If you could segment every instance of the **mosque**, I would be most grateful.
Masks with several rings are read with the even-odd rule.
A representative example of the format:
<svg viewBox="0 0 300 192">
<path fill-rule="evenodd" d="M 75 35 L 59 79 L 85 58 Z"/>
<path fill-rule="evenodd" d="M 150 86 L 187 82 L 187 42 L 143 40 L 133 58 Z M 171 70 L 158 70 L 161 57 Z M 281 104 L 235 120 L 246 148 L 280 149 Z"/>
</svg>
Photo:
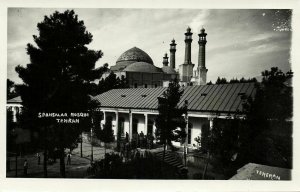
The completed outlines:
<svg viewBox="0 0 300 192">
<path fill-rule="evenodd" d="M 191 52 L 192 34 L 191 29 L 192 28 L 188 27 L 185 36 L 185 56 L 184 63 L 179 65 L 179 70 L 176 70 L 176 65 L 175 61 L 176 55 L 176 44 L 174 38 L 171 42 L 170 47 L 170 64 L 169 62 L 167 52 L 163 58 L 163 67 L 161 68 L 155 66 L 150 56 L 145 52 L 139 48 L 134 47 L 124 52 L 116 61 L 116 65 L 112 66 L 109 71 L 102 76 L 102 78 L 106 78 L 110 73 L 110 71 L 114 72 L 119 79 L 123 75 L 127 80 L 128 86 L 131 88 L 149 88 L 164 87 L 168 86 L 169 81 L 175 78 L 180 79 L 180 84 L 185 85 L 206 85 L 206 80 L 207 70 L 205 66 L 205 57 L 206 35 L 204 27 L 200 31 L 198 44 L 199 44 L 198 62 L 198 66 L 196 70 L 194 70 L 194 65 L 191 60 Z"/>
<path fill-rule="evenodd" d="M 188 133 L 186 141 L 187 146 L 192 148 L 197 146 L 196 137 L 200 136 L 205 127 L 213 128 L 215 118 L 227 121 L 232 118 L 246 115 L 241 112 L 243 104 L 248 96 L 254 97 L 256 91 L 254 83 L 242 83 L 218 84 L 206 85 L 206 79 L 207 73 L 205 51 L 207 35 L 204 28 L 200 30 L 198 43 L 199 45 L 197 68 L 194 69 L 195 65 L 191 60 L 191 51 L 192 35 L 191 28 L 188 27 L 185 34 L 185 53 L 184 62 L 178 66 L 178 70 L 176 70 L 175 54 L 176 52 L 176 44 L 174 38 L 171 42 L 170 47 L 170 64 L 166 53 L 163 59 L 163 67 L 161 68 L 155 66 L 150 56 L 141 49 L 134 47 L 124 52 L 118 59 L 115 65 L 110 68 L 118 77 L 124 76 L 127 80 L 129 88 L 125 89 L 113 89 L 92 98 L 98 101 L 102 104 L 97 109 L 100 113 L 102 119 L 100 123 L 102 127 L 106 121 L 111 120 L 112 122 L 114 134 L 116 138 L 124 137 L 127 131 L 130 141 L 135 134 L 143 133 L 149 135 L 155 135 L 155 120 L 158 114 L 158 97 L 162 97 L 163 93 L 171 80 L 177 77 L 185 89 L 178 106 L 188 103 L 187 125 L 186 132 Z M 20 97 L 8 100 L 7 105 L 8 110 L 12 111 L 14 119 L 22 107 L 22 102 Z M 100 78 L 105 78 L 110 74 L 107 72 Z M 174 144 L 180 146 L 180 143 Z"/>
<path fill-rule="evenodd" d="M 198 44 L 199 44 L 198 59 L 198 64 L 196 69 L 194 69 L 195 65 L 191 60 L 191 51 L 192 35 L 191 28 L 188 27 L 185 34 L 185 51 L 184 62 L 178 66 L 178 70 L 176 70 L 175 54 L 176 52 L 176 44 L 174 38 L 171 42 L 170 47 L 170 66 L 167 53 L 163 58 L 163 67 L 161 68 L 155 66 L 149 55 L 139 48 L 134 47 L 123 53 L 118 59 L 115 65 L 110 68 L 119 77 L 123 75 L 126 79 L 130 88 L 126 89 L 114 89 L 96 96 L 92 99 L 99 101 L 101 104 L 98 109 L 101 113 L 102 119 L 101 123 L 103 126 L 108 119 L 112 120 L 114 134 L 116 138 L 124 137 L 126 132 L 129 133 L 129 139 L 131 140 L 134 134 L 138 134 L 142 133 L 155 136 L 155 120 L 158 114 L 158 97 L 162 97 L 163 92 L 167 90 L 169 82 L 176 77 L 181 81 L 179 83 L 184 87 L 184 92 L 178 105 L 181 106 L 188 102 L 188 113 L 186 119 L 188 123 L 186 130 L 188 134 L 186 141 L 187 147 L 193 147 L 197 146 L 196 137 L 200 136 L 204 127 L 212 128 L 216 118 L 226 121 L 239 115 L 244 116 L 241 112 L 245 96 L 254 96 L 255 92 L 255 88 L 254 83 L 243 83 L 206 85 L 207 73 L 205 51 L 207 41 L 206 38 L 207 34 L 204 28 L 200 29 Z M 104 78 L 110 73 L 105 73 Z M 180 146 L 180 143 L 173 144 Z"/>
</svg>

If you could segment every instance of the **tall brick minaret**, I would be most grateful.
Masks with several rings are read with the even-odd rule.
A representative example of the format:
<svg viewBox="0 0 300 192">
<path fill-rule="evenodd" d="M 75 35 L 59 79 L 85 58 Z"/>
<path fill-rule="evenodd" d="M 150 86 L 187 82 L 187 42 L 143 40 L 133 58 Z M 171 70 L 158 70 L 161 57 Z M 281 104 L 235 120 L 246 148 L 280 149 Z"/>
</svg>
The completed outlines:
<svg viewBox="0 0 300 192">
<path fill-rule="evenodd" d="M 175 57 L 176 47 L 177 43 L 176 45 L 174 38 L 171 42 L 170 47 L 170 68 L 171 66 L 174 70 L 175 68 Z"/>
<path fill-rule="evenodd" d="M 193 69 L 194 65 L 191 61 L 191 52 L 192 34 L 190 26 L 189 28 L 188 26 L 187 31 L 185 34 L 185 56 L 184 63 L 179 66 L 179 68 L 180 80 L 184 82 L 188 82 L 189 83 L 193 75 Z"/>
<path fill-rule="evenodd" d="M 207 74 L 208 69 L 207 69 L 205 65 L 206 59 L 205 57 L 206 51 L 205 49 L 207 41 L 206 39 L 207 33 L 205 33 L 205 29 L 202 27 L 201 31 L 200 29 L 200 34 L 198 34 L 199 38 L 198 44 L 199 44 L 198 64 L 197 70 L 198 74 L 198 80 L 197 84 L 200 85 L 204 85 L 206 84 Z"/>
</svg>

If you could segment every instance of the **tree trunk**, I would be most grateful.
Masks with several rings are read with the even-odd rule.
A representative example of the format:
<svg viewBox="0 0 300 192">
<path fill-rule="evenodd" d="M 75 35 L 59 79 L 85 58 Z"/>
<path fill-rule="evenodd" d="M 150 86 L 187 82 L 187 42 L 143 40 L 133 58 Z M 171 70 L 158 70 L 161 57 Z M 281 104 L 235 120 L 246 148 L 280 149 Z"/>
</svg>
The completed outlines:
<svg viewBox="0 0 300 192">
<path fill-rule="evenodd" d="M 60 149 L 60 173 L 62 178 L 65 178 L 66 177 L 65 173 L 65 169 L 64 154 L 64 149 L 62 146 Z"/>
</svg>

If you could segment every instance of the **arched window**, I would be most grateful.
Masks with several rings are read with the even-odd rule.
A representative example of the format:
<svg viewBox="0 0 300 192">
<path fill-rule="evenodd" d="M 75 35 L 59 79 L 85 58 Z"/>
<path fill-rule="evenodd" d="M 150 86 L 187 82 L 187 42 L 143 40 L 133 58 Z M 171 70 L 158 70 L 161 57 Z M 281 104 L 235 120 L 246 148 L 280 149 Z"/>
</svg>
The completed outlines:
<svg viewBox="0 0 300 192">
<path fill-rule="evenodd" d="M 134 118 L 133 120 L 132 129 L 132 133 L 134 134 L 138 132 L 138 120 Z"/>
<path fill-rule="evenodd" d="M 191 144 L 192 134 L 192 132 L 193 124 L 189 122 L 188 129 L 188 144 Z"/>
</svg>

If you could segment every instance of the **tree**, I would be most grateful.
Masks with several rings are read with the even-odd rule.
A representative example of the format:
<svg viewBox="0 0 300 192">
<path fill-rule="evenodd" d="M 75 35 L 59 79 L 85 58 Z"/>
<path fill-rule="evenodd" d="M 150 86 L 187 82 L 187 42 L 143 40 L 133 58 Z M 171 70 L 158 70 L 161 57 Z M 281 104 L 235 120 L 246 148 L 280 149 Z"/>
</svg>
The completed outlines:
<svg viewBox="0 0 300 192">
<path fill-rule="evenodd" d="M 275 66 L 269 71 L 267 70 L 262 73 L 263 79 L 261 84 L 257 86 L 257 92 L 254 99 L 249 98 L 244 107 L 247 114 L 244 131 L 240 138 L 243 140 L 241 147 L 241 155 L 245 161 L 248 161 L 275 166 L 291 168 L 292 164 L 292 125 L 291 118 L 293 114 L 292 86 L 285 84 L 292 79 L 293 73 L 290 71 L 285 74 Z"/>
<path fill-rule="evenodd" d="M 16 86 L 14 82 L 9 79 L 7 79 L 7 99 L 11 99 L 17 96 L 18 95 L 16 90 Z"/>
<path fill-rule="evenodd" d="M 212 82 L 210 81 L 206 84 L 208 85 L 212 85 Z"/>
<path fill-rule="evenodd" d="M 228 83 L 226 79 L 227 78 L 221 78 L 219 76 L 215 84 L 224 84 Z"/>
<path fill-rule="evenodd" d="M 186 122 L 182 114 L 187 114 L 187 106 L 185 105 L 179 108 L 178 104 L 182 95 L 184 91 L 180 86 L 177 79 L 172 80 L 169 85 L 169 86 L 165 92 L 163 93 L 163 97 L 158 98 L 158 111 L 159 113 L 155 121 L 156 123 L 156 130 L 155 134 L 159 144 L 163 144 L 164 146 L 163 160 L 164 160 L 166 147 L 168 145 L 173 147 L 172 142 L 173 141 L 179 142 L 186 138 L 186 132 L 185 130 L 186 126 Z"/>
<path fill-rule="evenodd" d="M 100 80 L 96 89 L 96 95 L 106 92 L 112 89 L 128 88 L 128 86 L 126 78 L 122 75 L 121 78 L 117 77 L 116 74 L 111 71 L 107 77 Z"/>
<path fill-rule="evenodd" d="M 104 147 L 105 153 L 106 155 L 106 144 L 114 141 L 114 136 L 112 126 L 112 118 L 107 118 L 103 128 L 102 130 L 100 129 L 95 130 L 96 135 L 98 139 L 100 139 L 103 143 L 104 141 Z"/>
<path fill-rule="evenodd" d="M 238 80 L 237 78 L 234 78 L 229 81 L 228 82 L 226 78 L 220 78 L 219 76 L 215 84 L 221 84 L 236 83 L 246 83 L 253 82 L 257 82 L 257 79 L 255 78 L 251 78 L 245 79 L 243 76 L 242 78 Z"/>
<path fill-rule="evenodd" d="M 62 13 L 56 12 L 49 16 L 45 16 L 43 21 L 37 24 L 39 36 L 33 35 L 34 42 L 37 46 L 31 44 L 27 44 L 27 53 L 30 57 L 30 63 L 25 67 L 17 66 L 16 70 L 24 83 L 19 88 L 24 107 L 23 120 L 23 126 L 38 131 L 41 143 L 45 151 L 44 165 L 45 177 L 47 172 L 46 162 L 47 158 L 47 152 L 51 149 L 58 148 L 60 152 L 60 166 L 61 176 L 65 178 L 64 149 L 72 146 L 78 141 L 78 137 L 81 132 L 80 125 L 76 124 L 57 124 L 54 119 L 44 119 L 38 118 L 38 112 L 45 112 L 66 113 L 75 112 L 84 112 L 98 105 L 90 100 L 88 83 L 99 75 L 98 71 L 93 70 L 95 66 L 95 62 L 104 54 L 100 51 L 89 50 L 86 46 L 92 41 L 92 34 L 87 31 L 83 21 L 79 20 L 73 10 L 68 10 Z"/>
<path fill-rule="evenodd" d="M 223 120 L 219 119 L 215 119 L 213 128 L 209 134 L 203 134 L 200 141 L 210 141 L 201 147 L 211 153 L 215 161 L 219 165 L 218 169 L 223 171 L 224 175 L 231 176 L 235 173 L 236 169 L 250 162 L 279 167 L 291 168 L 292 144 L 292 140 L 291 136 L 292 130 L 290 119 L 292 116 L 292 88 L 285 83 L 291 79 L 293 73 L 290 71 L 285 74 L 277 68 L 271 68 L 271 70 L 262 72 L 263 79 L 261 84 L 256 82 L 256 93 L 254 98 L 246 98 L 243 105 L 243 111 L 246 115 L 244 120 L 237 117 L 230 119 Z M 239 81 L 245 81 L 243 79 Z"/>
</svg>

